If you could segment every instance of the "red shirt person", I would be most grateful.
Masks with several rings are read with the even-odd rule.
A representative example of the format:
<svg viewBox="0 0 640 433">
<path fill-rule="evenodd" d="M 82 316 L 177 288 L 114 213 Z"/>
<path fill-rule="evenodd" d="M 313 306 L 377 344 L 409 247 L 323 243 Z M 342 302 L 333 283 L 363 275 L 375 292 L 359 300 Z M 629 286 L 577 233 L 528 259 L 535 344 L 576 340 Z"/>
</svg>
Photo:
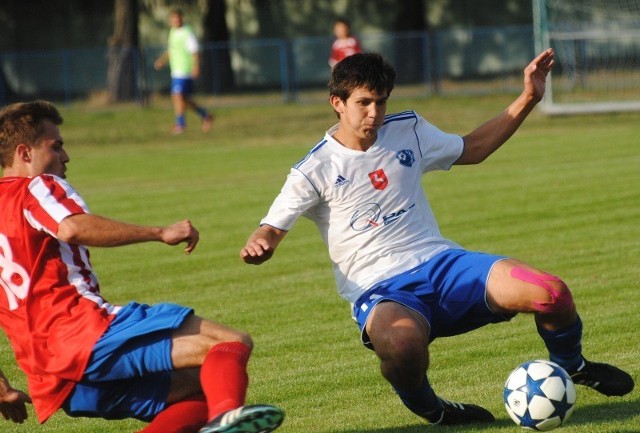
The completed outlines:
<svg viewBox="0 0 640 433">
<path fill-rule="evenodd" d="M 329 60 L 329 64 L 332 68 L 340 61 L 347 57 L 362 52 L 359 41 L 355 36 L 351 34 L 351 28 L 348 20 L 341 18 L 334 23 L 333 32 L 336 38 L 332 45 L 331 54 Z"/>
</svg>

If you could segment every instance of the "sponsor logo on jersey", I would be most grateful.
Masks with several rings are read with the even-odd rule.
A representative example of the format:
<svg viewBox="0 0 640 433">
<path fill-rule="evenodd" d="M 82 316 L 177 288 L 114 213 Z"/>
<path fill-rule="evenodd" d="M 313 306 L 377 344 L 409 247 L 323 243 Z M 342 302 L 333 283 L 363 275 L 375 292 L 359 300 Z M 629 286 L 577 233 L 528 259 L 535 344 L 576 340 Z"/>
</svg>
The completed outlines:
<svg viewBox="0 0 640 433">
<path fill-rule="evenodd" d="M 343 176 L 339 174 L 334 184 L 335 189 L 336 188 L 346 185 L 350 183 L 350 181 Z"/>
<path fill-rule="evenodd" d="M 352 216 L 350 225 L 354 231 L 365 231 L 380 225 L 378 222 L 381 212 L 380 206 L 376 203 L 369 203 L 361 206 L 356 210 Z"/>
<path fill-rule="evenodd" d="M 405 209 L 401 209 L 382 215 L 382 208 L 376 203 L 368 203 L 358 207 L 358 209 L 353 213 L 350 224 L 351 228 L 356 231 L 366 231 L 375 228 L 389 225 L 397 221 L 405 214 L 410 211 L 415 207 L 415 202 Z"/>
<path fill-rule="evenodd" d="M 404 149 L 397 152 L 396 157 L 401 165 L 407 167 L 411 167 L 415 161 L 415 157 L 413 151 L 408 149 Z"/>
<path fill-rule="evenodd" d="M 388 185 L 389 181 L 386 175 L 382 169 L 378 169 L 368 174 L 372 184 L 376 189 L 380 190 L 384 190 Z"/>
</svg>

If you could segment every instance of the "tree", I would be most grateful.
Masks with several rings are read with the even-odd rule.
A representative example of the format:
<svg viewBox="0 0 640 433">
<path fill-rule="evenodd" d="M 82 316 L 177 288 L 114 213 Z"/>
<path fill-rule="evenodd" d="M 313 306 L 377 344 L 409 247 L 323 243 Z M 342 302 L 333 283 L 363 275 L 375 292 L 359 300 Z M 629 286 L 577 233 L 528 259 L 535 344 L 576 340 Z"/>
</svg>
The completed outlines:
<svg viewBox="0 0 640 433">
<path fill-rule="evenodd" d="M 396 46 L 396 62 L 398 66 L 403 72 L 399 77 L 399 82 L 421 82 L 424 78 L 425 65 L 423 63 L 423 57 L 415 54 L 424 52 L 424 40 L 416 36 L 412 36 L 405 39 L 398 40 Z M 405 0 L 397 4 L 395 19 L 393 25 L 393 32 L 404 32 L 413 31 L 417 35 L 427 30 L 427 24 L 424 0 Z"/>
<path fill-rule="evenodd" d="M 203 19 L 204 40 L 206 49 L 203 51 L 201 60 L 202 64 L 201 70 L 205 84 L 205 90 L 215 93 L 221 93 L 233 89 L 235 85 L 228 43 L 230 38 L 228 27 L 226 21 L 226 9 L 225 0 L 207 0 L 207 10 Z"/>
<path fill-rule="evenodd" d="M 108 69 L 107 76 L 109 101 L 114 102 L 135 100 L 137 93 L 137 76 L 136 71 L 139 66 L 139 41 L 138 20 L 139 10 L 137 0 L 114 0 L 114 32 L 108 41 Z"/>
</svg>

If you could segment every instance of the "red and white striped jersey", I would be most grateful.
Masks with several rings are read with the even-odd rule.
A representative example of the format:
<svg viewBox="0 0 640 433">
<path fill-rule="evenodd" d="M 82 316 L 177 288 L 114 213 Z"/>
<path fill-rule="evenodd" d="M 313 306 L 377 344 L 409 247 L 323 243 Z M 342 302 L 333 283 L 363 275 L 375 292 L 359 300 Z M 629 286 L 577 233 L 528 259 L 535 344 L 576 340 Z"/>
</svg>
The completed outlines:
<svg viewBox="0 0 640 433">
<path fill-rule="evenodd" d="M 51 174 L 33 177 L 0 177 L 0 324 L 10 340 L 18 363 L 27 376 L 29 389 L 39 421 L 43 422 L 59 408 L 83 374 L 94 345 L 107 328 L 119 308 L 106 302 L 99 293 L 99 284 L 90 264 L 89 252 L 86 247 L 57 240 L 58 225 L 68 216 L 90 212 L 79 194 L 64 180 Z"/>
</svg>

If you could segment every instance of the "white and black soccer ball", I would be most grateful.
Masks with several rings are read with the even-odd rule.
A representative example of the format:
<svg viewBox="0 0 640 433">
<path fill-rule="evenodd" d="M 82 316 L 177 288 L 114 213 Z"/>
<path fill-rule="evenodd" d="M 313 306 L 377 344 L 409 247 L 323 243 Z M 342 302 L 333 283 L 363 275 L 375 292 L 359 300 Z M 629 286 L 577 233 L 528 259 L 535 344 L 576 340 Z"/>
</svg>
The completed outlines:
<svg viewBox="0 0 640 433">
<path fill-rule="evenodd" d="M 573 381 L 563 368 L 552 362 L 544 360 L 535 360 L 523 363 L 511 372 L 506 381 L 503 392 L 504 404 L 509 415 L 516 424 L 529 429 L 540 431 L 547 431 L 558 427 L 567 421 L 575 407 L 576 399 L 576 393 Z"/>
</svg>

